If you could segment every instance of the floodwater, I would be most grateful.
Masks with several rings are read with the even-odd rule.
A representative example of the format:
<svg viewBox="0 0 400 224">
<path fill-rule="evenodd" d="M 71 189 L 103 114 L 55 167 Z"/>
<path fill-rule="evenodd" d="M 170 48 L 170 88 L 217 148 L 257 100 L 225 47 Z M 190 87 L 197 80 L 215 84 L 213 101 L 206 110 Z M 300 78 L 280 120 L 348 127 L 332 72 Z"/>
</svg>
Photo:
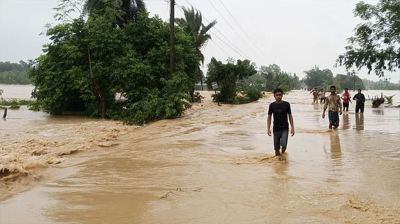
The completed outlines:
<svg viewBox="0 0 400 224">
<path fill-rule="evenodd" d="M 18 99 L 29 99 L 31 98 L 31 94 L 34 88 L 34 86 L 32 85 L 12 85 L 0 84 L 0 89 L 4 90 L 2 97 L 6 99 L 13 99 L 11 98 Z"/>
<path fill-rule="evenodd" d="M 70 117 L 51 118 L 44 114 L 25 111 L 10 113 L 10 119 L 2 122 L 0 135 L 1 145 L 2 166 L 9 169 L 16 163 L 20 169 L 0 180 L 4 198 L 0 203 L 0 223 L 168 223 L 400 223 L 400 109 L 391 107 L 371 108 L 369 101 L 363 116 L 354 115 L 354 105 L 350 105 L 350 112 L 342 115 L 339 130 L 328 131 L 328 119 L 321 119 L 321 105 L 311 105 L 311 95 L 304 91 L 294 91 L 283 97 L 291 103 L 296 129 L 295 136 L 289 138 L 288 152 L 282 161 L 273 155 L 273 138 L 266 135 L 266 112 L 268 103 L 272 101 L 272 97 L 265 97 L 258 102 L 245 105 L 214 105 L 207 97 L 204 103 L 195 105 L 182 118 L 155 122 L 141 127 L 128 127 L 113 121 L 102 121 Z M 39 166 L 29 166 L 31 160 L 38 161 Z M 12 135 L 4 132 L 16 125 Z M 394 95 L 400 92 L 391 91 L 383 95 Z M 7 181 L 3 180 L 11 175 L 15 175 Z M 22 119 L 11 119 L 18 116 Z"/>
</svg>

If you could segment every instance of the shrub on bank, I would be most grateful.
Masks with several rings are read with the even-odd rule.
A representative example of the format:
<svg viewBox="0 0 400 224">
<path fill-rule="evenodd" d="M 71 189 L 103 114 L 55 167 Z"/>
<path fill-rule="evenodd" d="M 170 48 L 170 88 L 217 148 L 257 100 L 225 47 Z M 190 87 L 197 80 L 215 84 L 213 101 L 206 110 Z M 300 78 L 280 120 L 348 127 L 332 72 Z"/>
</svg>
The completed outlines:
<svg viewBox="0 0 400 224">
<path fill-rule="evenodd" d="M 213 96 L 214 101 L 219 102 L 231 104 L 235 104 L 239 103 L 246 102 L 250 99 L 256 98 L 255 94 L 248 88 L 251 88 L 250 85 L 238 82 L 242 80 L 257 73 L 255 65 L 248 60 L 237 60 L 237 62 L 229 61 L 225 64 L 220 61 L 218 61 L 214 58 L 212 58 L 208 66 L 207 83 L 208 86 L 212 86 L 212 83 L 216 83 L 218 87 L 218 92 L 215 94 Z M 245 93 L 245 98 L 238 99 L 238 94 L 242 89 Z M 251 96 L 247 96 L 248 93 Z"/>
</svg>

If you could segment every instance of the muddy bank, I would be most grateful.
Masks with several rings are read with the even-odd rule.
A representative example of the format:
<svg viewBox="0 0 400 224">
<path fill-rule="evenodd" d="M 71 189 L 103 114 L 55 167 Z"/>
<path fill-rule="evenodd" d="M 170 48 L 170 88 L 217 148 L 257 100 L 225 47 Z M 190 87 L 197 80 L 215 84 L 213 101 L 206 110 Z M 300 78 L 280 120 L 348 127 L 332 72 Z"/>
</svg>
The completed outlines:
<svg viewBox="0 0 400 224">
<path fill-rule="evenodd" d="M 310 96 L 307 92 L 295 91 L 284 97 L 291 102 L 297 131 L 295 136 L 289 138 L 288 152 L 283 160 L 274 157 L 272 138 L 267 136 L 265 128 L 266 108 L 270 98 L 265 98 L 256 103 L 244 105 L 217 105 L 207 102 L 196 105 L 180 119 L 159 121 L 131 131 L 118 137 L 117 144 L 102 151 L 101 155 L 81 153 L 86 159 L 66 169 L 65 173 L 41 186 L 2 202 L 0 206 L 0 216 L 5 223 L 221 223 L 400 223 L 400 152 L 398 148 L 400 129 L 400 112 L 394 108 L 382 108 L 383 114 L 367 108 L 363 117 L 357 116 L 351 111 L 342 117 L 339 131 L 327 131 L 327 120 L 321 119 L 321 106 L 307 103 Z"/>
</svg>

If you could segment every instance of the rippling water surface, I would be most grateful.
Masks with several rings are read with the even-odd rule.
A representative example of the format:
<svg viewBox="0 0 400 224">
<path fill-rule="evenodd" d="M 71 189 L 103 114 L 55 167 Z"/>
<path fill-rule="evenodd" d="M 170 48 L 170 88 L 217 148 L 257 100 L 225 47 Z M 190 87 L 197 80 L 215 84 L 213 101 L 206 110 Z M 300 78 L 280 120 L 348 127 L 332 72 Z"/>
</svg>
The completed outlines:
<svg viewBox="0 0 400 224">
<path fill-rule="evenodd" d="M 363 116 L 354 114 L 354 105 L 350 105 L 350 111 L 341 116 L 340 129 L 333 131 L 328 131 L 328 120 L 321 118 L 322 106 L 311 104 L 311 95 L 304 91 L 293 91 L 283 97 L 291 103 L 297 134 L 289 139 L 288 151 L 283 160 L 274 157 L 272 137 L 266 136 L 266 111 L 268 103 L 272 102 L 272 97 L 266 97 L 258 102 L 245 105 L 226 105 L 218 106 L 208 101 L 196 105 L 180 119 L 159 121 L 139 128 L 128 128 L 118 123 L 97 121 L 79 118 L 49 118 L 46 114 L 21 111 L 10 115 L 10 120 L 2 123 L 14 133 L 19 133 L 21 140 L 26 135 L 23 130 L 31 130 L 31 137 L 50 135 L 60 141 L 67 138 L 75 148 L 92 140 L 99 147 L 63 158 L 70 162 L 62 162 L 51 175 L 52 179 L 28 191 L 12 197 L 0 203 L 0 221 L 7 223 L 400 223 L 400 109 L 388 107 L 374 109 L 367 105 Z M 58 150 L 69 145 L 50 145 L 45 150 Z M 1 142 L 14 138 L 3 134 L 6 130 L 2 128 Z M 100 147 L 103 138 L 110 140 L 113 144 Z M 100 137 L 96 136 L 97 127 L 104 128 L 99 133 Z M 399 91 L 383 92 L 394 96 Z M 46 141 L 52 138 L 40 137 Z M 43 133 L 43 129 L 52 131 Z"/>
</svg>

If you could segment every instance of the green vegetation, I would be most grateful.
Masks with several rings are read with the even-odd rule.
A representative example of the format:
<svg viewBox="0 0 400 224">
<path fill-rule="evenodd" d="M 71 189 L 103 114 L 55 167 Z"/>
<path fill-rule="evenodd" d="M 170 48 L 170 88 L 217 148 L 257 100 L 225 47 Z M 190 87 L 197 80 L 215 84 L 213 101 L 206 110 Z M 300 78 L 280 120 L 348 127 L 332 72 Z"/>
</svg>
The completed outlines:
<svg viewBox="0 0 400 224">
<path fill-rule="evenodd" d="M 0 62 L 0 83 L 3 84 L 30 84 L 31 82 L 28 76 L 27 72 L 29 67 L 28 64 L 23 61 L 18 62 L 20 63 L 2 62 Z"/>
<path fill-rule="evenodd" d="M 370 73 L 373 69 L 378 76 L 384 76 L 384 70 L 393 71 L 400 68 L 400 37 L 400 5 L 399 0 L 381 0 L 375 5 L 368 4 L 364 2 L 360 2 L 356 5 L 355 12 L 355 16 L 360 18 L 363 22 L 358 25 L 355 29 L 353 37 L 349 38 L 349 45 L 345 47 L 346 52 L 338 57 L 338 61 L 340 65 L 344 65 L 347 69 L 351 69 L 353 67 L 359 68 L 366 67 Z"/>
<path fill-rule="evenodd" d="M 218 93 L 213 95 L 214 101 L 232 104 L 245 103 L 249 102 L 250 96 L 247 94 L 252 91 L 253 91 L 251 87 L 247 88 L 243 88 L 243 84 L 241 89 L 237 88 L 238 81 L 243 80 L 257 73 L 255 66 L 248 60 L 237 60 L 236 64 L 233 60 L 230 60 L 225 64 L 219 61 L 214 58 L 212 58 L 208 66 L 207 80 L 206 81 L 209 89 L 212 89 L 212 83 L 216 83 L 218 86 Z M 238 98 L 238 92 L 243 91 L 244 95 Z M 250 97 L 254 98 L 253 96 Z"/>
<path fill-rule="evenodd" d="M 30 105 L 34 102 L 30 100 L 21 100 L 15 99 L 7 100 L 2 97 L 4 90 L 0 89 L 0 109 L 4 109 L 8 107 L 8 108 L 13 109 L 18 109 L 23 105 Z"/>
<path fill-rule="evenodd" d="M 204 56 L 201 51 L 202 48 L 211 38 L 210 34 L 207 33 L 211 28 L 215 26 L 217 22 L 215 20 L 208 25 L 204 25 L 202 21 L 203 21 L 201 12 L 197 11 L 192 7 L 191 9 L 183 8 L 184 14 L 184 18 L 176 19 L 176 23 L 187 33 L 191 36 L 192 40 L 193 46 L 196 50 L 198 59 L 198 66 L 195 73 L 195 82 L 200 82 L 202 87 L 203 85 L 204 75 L 200 67 L 201 64 L 204 64 Z M 191 92 L 192 99 L 193 99 L 194 87 Z"/>
<path fill-rule="evenodd" d="M 116 1 L 92 0 L 86 0 L 83 7 L 83 12 L 86 14 L 92 15 L 97 13 L 101 13 L 105 11 L 109 7 L 120 10 L 120 13 L 116 14 L 113 22 L 117 24 L 120 28 L 132 21 L 136 21 L 139 17 L 139 13 L 146 12 L 146 7 L 144 1 L 140 0 L 122 0 Z M 62 0 L 62 2 L 69 3 L 69 0 Z"/>
<path fill-rule="evenodd" d="M 315 67 L 305 72 L 307 76 L 301 81 L 309 88 L 315 88 L 313 87 L 329 89 L 329 85 L 336 85 L 337 89 L 342 89 L 346 88 L 355 90 L 358 89 L 383 90 L 400 90 L 400 84 L 393 83 L 386 79 L 377 81 L 373 81 L 366 79 L 362 79 L 357 75 L 353 72 L 349 72 L 347 75 L 341 74 L 337 74 L 335 77 L 329 69 L 320 70 L 316 65 Z"/>
<path fill-rule="evenodd" d="M 334 85 L 340 90 L 345 88 L 352 89 L 365 89 L 364 83 L 356 74 L 352 73 L 346 74 L 348 75 L 338 74 L 334 76 L 331 70 L 327 69 L 322 70 L 317 66 L 305 72 L 307 76 L 303 80 L 307 87 L 312 88 L 316 87 L 317 88 L 329 89 L 329 86 Z"/>
<path fill-rule="evenodd" d="M 342 89 L 346 88 L 355 90 L 360 89 L 365 89 L 364 83 L 363 83 L 362 79 L 357 76 L 357 75 L 349 73 L 350 74 L 345 75 L 341 74 L 337 74 L 334 78 L 334 82 L 338 89 Z"/>
<path fill-rule="evenodd" d="M 377 90 L 400 90 L 400 82 L 399 84 L 393 83 L 386 79 L 384 80 L 380 80 L 375 82 L 370 80 L 364 79 L 363 82 L 365 86 L 366 89 Z"/>
<path fill-rule="evenodd" d="M 319 88 L 326 88 L 333 84 L 333 74 L 331 70 L 327 69 L 321 70 L 317 65 L 309 70 L 305 71 L 306 75 L 306 76 L 303 80 L 307 87 L 312 88 L 316 87 Z"/>
<path fill-rule="evenodd" d="M 16 105 L 20 106 L 25 105 L 29 105 L 34 101 L 30 100 L 22 100 L 14 99 L 8 100 L 0 99 L 0 105 L 3 106 L 12 106 Z"/>
<path fill-rule="evenodd" d="M 296 74 L 293 75 L 287 72 L 281 70 L 281 69 L 278 65 L 274 64 L 267 66 L 261 66 L 261 68 L 258 74 L 260 77 L 257 81 L 263 84 L 263 90 L 271 92 L 275 89 L 279 87 L 280 88 L 284 91 L 289 91 L 293 89 L 297 89 L 301 88 L 301 83 L 299 79 Z"/>
<path fill-rule="evenodd" d="M 151 120 L 178 117 L 189 106 L 190 94 L 196 80 L 195 76 L 199 59 L 191 36 L 178 27 L 176 34 L 176 73 L 169 75 L 169 37 L 169 25 L 157 17 L 151 17 L 144 11 L 139 12 L 137 16 L 127 17 L 124 10 L 120 10 L 123 5 L 115 5 L 115 2 L 105 1 L 100 1 L 92 6 L 87 20 L 83 14 L 78 18 L 71 21 L 66 21 L 49 29 L 47 33 L 51 41 L 44 49 L 45 53 L 36 60 L 30 73 L 35 88 L 33 95 L 37 100 L 37 106 L 53 114 L 62 114 L 73 111 L 79 111 L 91 116 L 107 118 L 121 119 L 129 123 L 141 124 Z M 123 100 L 116 100 L 116 94 L 121 94 Z M 121 22 L 119 18 L 129 18 Z"/>
<path fill-rule="evenodd" d="M 267 66 L 262 66 L 257 72 L 254 65 L 247 60 L 243 61 L 238 60 L 236 64 L 231 60 L 228 60 L 227 65 L 213 58 L 208 66 L 207 83 L 209 89 L 212 89 L 212 84 L 216 82 L 218 93 L 214 95 L 214 100 L 219 102 L 235 104 L 249 103 L 257 100 L 263 96 L 262 92 L 265 91 L 271 92 L 278 87 L 283 89 L 284 91 L 288 91 L 301 88 L 301 83 L 296 74 L 293 75 L 287 72 L 282 71 L 278 65 L 274 64 Z"/>
<path fill-rule="evenodd" d="M 388 105 L 392 105 L 393 103 L 393 99 L 394 95 L 390 96 L 384 96 L 385 100 Z"/>
</svg>

